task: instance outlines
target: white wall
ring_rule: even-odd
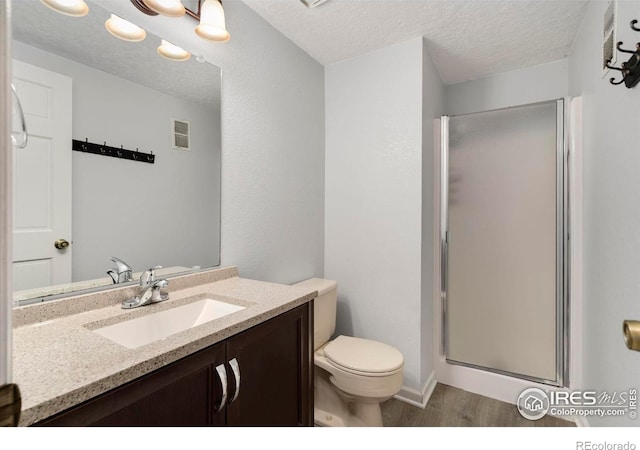
[[[15,59],[71,77],[73,81],[73,105],[72,134],[74,139],[100,143],[106,141],[108,145],[154,153],[157,161],[153,165],[77,152],[73,152],[73,193],[72,198],[73,282],[103,277],[114,264],[108,259],[112,256],[120,257],[139,272],[155,265],[191,267],[195,265],[209,267],[219,264],[220,198],[220,106],[214,105],[209,108],[177,98],[45,51],[14,41],[13,54]],[[191,122],[191,151],[173,151],[171,144],[171,117]]]
[[[325,276],[338,282],[339,299],[337,333],[378,340],[394,346],[403,353],[405,360],[405,386],[419,390],[422,384],[423,356],[431,360],[430,347],[427,354],[421,346],[430,342],[422,336],[422,281],[423,134],[422,108],[430,115],[440,107],[438,97],[432,102],[423,102],[423,53],[423,40],[418,38],[346,61],[327,66],[325,70],[326,145]],[[425,86],[429,88],[441,86],[431,62],[424,64],[428,72]],[[424,185],[428,195],[430,187]]]
[[[589,6],[584,22],[569,60],[570,87],[572,95],[583,95],[583,176],[584,196],[583,317],[583,383],[585,388],[619,392],[638,387],[640,380],[640,354],[626,350],[622,336],[622,321],[626,319],[640,319],[640,287],[638,275],[640,271],[640,211],[638,207],[638,195],[640,191],[640,148],[636,140],[640,124],[640,85],[632,89],[609,85],[608,78],[619,75],[615,72],[602,79],[601,60],[601,48],[603,17],[608,2],[594,1]],[[620,0],[618,4],[618,40],[624,42],[626,48],[632,48],[640,39],[640,33],[631,31],[628,25],[632,19],[640,19],[640,2]],[[638,421],[625,418],[588,418],[590,425],[615,426],[637,426]],[[621,53],[617,65],[626,60]]]
[[[445,86],[445,115],[455,115],[483,111],[544,101],[557,99],[568,95],[568,60],[567,59],[507,72],[490,77],[453,85]]]
[[[434,253],[439,253],[439,248],[434,248],[434,173],[439,170],[434,161],[434,120],[443,114],[444,87],[425,43],[423,43],[422,74],[422,214],[421,295],[422,299],[421,304],[421,383],[425,382],[434,370],[433,357],[435,343],[433,337],[433,301],[439,301],[439,297],[434,299],[433,287],[434,265]]]
[[[187,16],[178,19],[144,16],[127,2],[119,0],[96,0],[100,5],[193,52],[201,54],[223,70],[222,107],[222,265],[238,265],[243,277],[287,283],[323,274],[324,220],[324,68],[240,1],[228,0],[224,2],[227,26],[232,36],[230,41],[224,44],[214,43],[198,38],[193,31],[197,23]]]

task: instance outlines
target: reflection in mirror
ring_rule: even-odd
[[[189,14],[190,15],[195,18],[199,18],[200,12],[200,7],[201,1],[199,0],[182,0],[183,5],[184,5],[186,10]]]
[[[139,273],[153,266],[163,265],[160,275],[219,265],[220,243],[220,98],[221,70],[195,56],[184,62],[169,61],[156,52],[162,38],[148,34],[142,42],[128,42],[113,37],[104,27],[112,13],[87,0],[91,12],[83,18],[68,17],[48,9],[37,0],[26,0],[13,3],[13,80],[23,107],[30,134],[27,148],[14,151],[14,299],[21,304],[68,292],[138,279]],[[72,150],[72,140],[154,154],[154,164]],[[132,276],[126,276],[112,257],[117,257],[131,268]]]

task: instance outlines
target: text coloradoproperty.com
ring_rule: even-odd
[[[609,416],[622,416],[627,413],[626,408],[588,408],[590,409],[582,408],[571,407],[565,408],[553,408],[553,407],[549,410],[549,414],[556,416],[596,416],[600,417]]]

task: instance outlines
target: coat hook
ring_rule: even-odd
[[[623,77],[621,81],[617,82],[615,82],[615,78],[610,78],[609,82],[613,85],[618,85],[622,84],[625,80],[626,77],[629,72],[625,67],[625,63],[622,63],[622,68],[615,67],[610,65],[611,59],[610,59],[606,62],[605,66],[610,69],[619,71],[623,73]]]
[[[635,47],[635,51],[624,49],[622,40],[616,44],[617,51],[631,55],[627,61],[622,63],[620,67],[615,67],[611,65],[612,58],[605,62],[605,68],[622,72],[623,77],[621,81],[616,82],[614,78],[610,78],[610,83],[614,85],[619,85],[624,83],[627,88],[632,88],[640,82],[640,42],[636,43]],[[630,26],[632,30],[640,32],[640,28],[637,27],[638,21],[639,20],[635,19],[630,22]]]
[[[615,70],[619,71],[624,73],[627,72],[624,66],[626,65],[624,63],[622,63],[622,68],[620,68],[613,66],[610,65],[611,61],[611,59],[609,59],[605,64],[605,65],[608,69]]]
[[[620,42],[618,42],[616,46],[617,50],[624,53],[635,54],[636,54],[637,51],[636,51],[627,50],[620,47],[624,44],[623,43],[621,40]]]
[[[76,140],[72,140],[72,150],[76,151],[80,151],[123,159],[150,163],[154,164],[155,160],[155,156],[145,153],[139,152],[139,148],[134,149],[136,151],[125,149],[123,144],[118,148],[108,146],[106,141],[104,141],[104,145],[89,142],[87,137],[84,141]]]
[[[625,77],[624,77],[618,82],[614,82],[615,78],[610,78],[610,80],[609,80],[612,85],[618,85],[622,84],[625,80]]]

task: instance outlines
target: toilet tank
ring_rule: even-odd
[[[302,287],[318,291],[318,295],[314,301],[314,351],[329,341],[335,331],[336,323],[337,291],[337,281],[316,278],[312,278],[295,284],[294,286]]]

